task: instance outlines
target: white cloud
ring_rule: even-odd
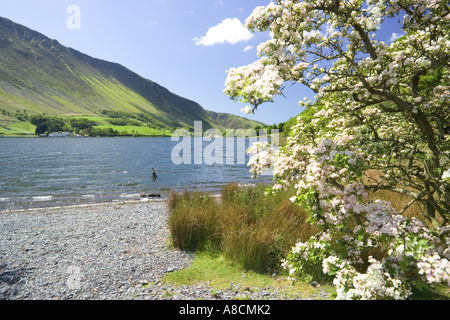
[[[242,41],[247,41],[251,39],[253,35],[241,22],[238,18],[227,18],[217,25],[210,28],[207,32],[205,36],[199,38],[197,37],[193,39],[196,43],[196,45],[210,46],[216,44],[221,44],[226,43],[235,44]]]
[[[245,52],[249,51],[253,49],[253,46],[249,45],[247,46],[243,49],[243,52]]]
[[[393,42],[404,35],[405,34],[397,33],[392,33],[391,37],[389,41],[392,42]]]

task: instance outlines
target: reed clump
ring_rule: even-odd
[[[291,203],[290,198],[294,193],[290,191],[283,191],[272,194],[266,194],[266,185],[243,187],[234,182],[223,187],[220,197],[205,194],[185,192],[181,194],[172,193],[170,199],[170,210],[169,225],[174,246],[186,250],[193,250],[219,252],[247,269],[262,272],[271,272],[279,270],[281,261],[300,238],[304,242],[317,232],[312,225],[306,221],[308,214],[306,210]]]

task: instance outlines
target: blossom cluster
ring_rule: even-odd
[[[279,151],[266,141],[259,141],[250,146],[247,152],[251,157],[248,163],[248,166],[251,167],[250,171],[254,176],[258,176],[263,175],[265,171],[273,170],[274,163],[278,157]]]
[[[398,279],[392,278],[390,274],[385,269],[382,263],[370,256],[368,260],[370,264],[366,273],[361,273],[357,271],[346,261],[341,261],[335,257],[331,259],[324,260],[324,269],[327,268],[326,265],[330,264],[334,266],[338,266],[339,270],[333,282],[336,286],[337,290],[337,299],[348,300],[368,300],[384,298],[392,298],[398,300],[411,295],[410,287]]]
[[[450,261],[445,258],[440,257],[438,254],[431,255],[423,256],[418,264],[419,272],[420,274],[425,275],[426,279],[428,283],[438,283],[443,280],[447,282],[450,287]]]
[[[277,67],[273,66],[265,67],[261,61],[258,61],[251,65],[238,68],[232,68],[228,71],[228,75],[226,83],[227,88],[224,92],[232,97],[235,97],[239,95],[244,97],[244,99],[254,105],[260,104],[264,102],[271,101],[275,95],[281,93],[281,87],[284,82],[280,75]]]

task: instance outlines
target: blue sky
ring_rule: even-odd
[[[245,104],[232,102],[223,92],[227,69],[252,63],[257,59],[256,50],[258,44],[267,40],[269,35],[260,33],[251,35],[240,27],[255,7],[269,4],[270,0],[86,0],[0,0],[0,15],[42,33],[50,38],[58,40],[61,44],[73,48],[96,58],[119,63],[142,76],[163,86],[174,93],[197,102],[208,110],[246,116],[239,111]],[[270,124],[283,122],[302,112],[297,103],[305,97],[315,96],[307,88],[297,85],[285,91],[286,98],[282,97],[276,98],[275,103],[262,105],[255,115],[248,117]],[[67,10],[72,4],[79,8],[79,25],[67,23],[76,12]],[[392,29],[389,34],[396,30]]]

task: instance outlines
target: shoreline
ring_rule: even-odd
[[[70,209],[79,209],[93,207],[102,207],[116,205],[121,205],[145,203],[149,203],[156,202],[154,203],[163,202],[167,202],[169,199],[162,197],[160,198],[144,198],[139,200],[135,199],[131,200],[121,200],[105,202],[101,202],[95,203],[97,202],[83,204],[65,205],[58,206],[38,207],[25,208],[13,209],[0,210],[0,216],[4,214],[25,213],[29,213],[33,211],[52,211]],[[44,212],[40,214],[45,214]]]
[[[161,193],[157,193],[159,197],[146,196],[144,197],[136,193],[129,194],[122,199],[114,197],[109,200],[97,201],[94,200],[89,202],[76,204],[72,203],[58,205],[52,204],[53,200],[46,202],[35,201],[36,204],[43,203],[47,203],[47,206],[33,206],[22,208],[21,207],[15,208],[14,206],[11,208],[0,208],[0,215],[17,212],[21,212],[45,210],[54,210],[58,209],[83,207],[112,205],[117,204],[128,204],[152,202],[168,202],[171,192],[165,190],[161,190]],[[171,190],[174,192],[181,194],[185,191],[192,192],[197,192],[211,196],[220,196],[220,187],[216,190],[207,190],[203,191],[193,190]],[[73,200],[73,202],[79,202],[79,200]]]

